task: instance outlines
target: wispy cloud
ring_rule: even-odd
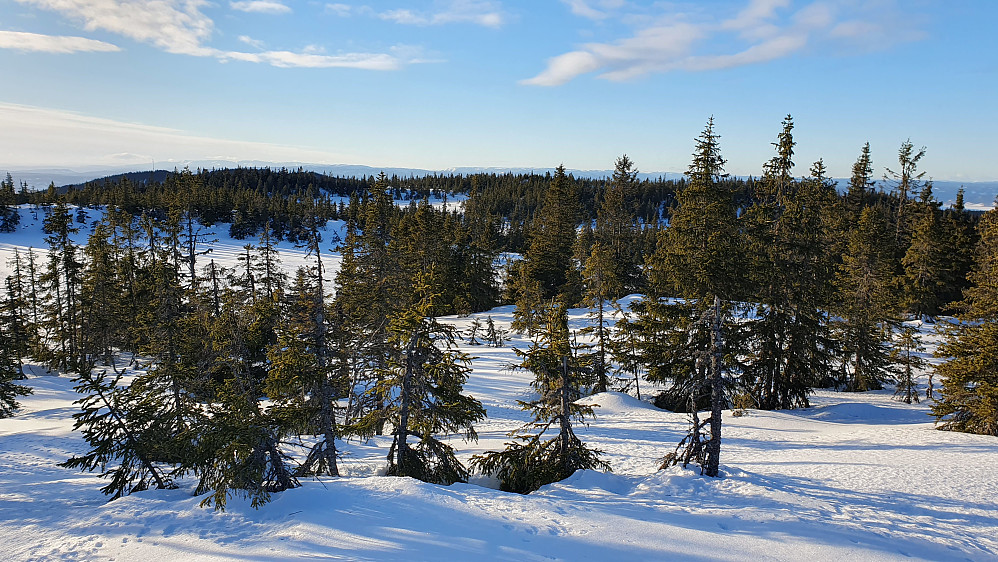
[[[625,5],[625,0],[562,0],[562,2],[568,6],[573,14],[578,16],[596,21],[604,20],[612,16],[613,11],[622,7]]]
[[[230,9],[245,12],[253,13],[282,14],[289,13],[293,10],[288,6],[281,2],[276,1],[258,0],[250,1],[230,1]]]
[[[596,73],[598,78],[617,81],[631,79],[650,74],[674,71],[707,71],[768,62],[792,55],[819,43],[833,47],[846,41],[871,47],[881,46],[887,41],[903,41],[918,38],[918,32],[884,34],[886,25],[905,30],[905,19],[895,7],[895,0],[870,3],[855,2],[851,0],[815,0],[795,9],[791,0],[749,0],[729,17],[691,17],[689,13],[669,10],[674,4],[660,4],[656,14],[629,14],[617,9],[628,5],[614,0],[562,0],[574,14],[596,20],[614,17],[634,27],[633,35],[610,42],[584,44],[576,49],[549,59],[544,70],[535,76],[520,82],[527,85],[554,86],[564,84],[583,74]]]
[[[325,6],[325,11],[331,14],[342,17],[346,17],[351,15],[353,11],[353,7],[347,4],[341,3],[327,3]]]
[[[300,52],[281,50],[246,52],[219,49],[207,45],[214,30],[214,23],[201,9],[209,5],[206,0],[48,0],[16,0],[20,3],[58,12],[74,20],[82,21],[84,29],[109,31],[140,42],[153,45],[170,53],[204,57],[214,57],[223,62],[238,61],[266,64],[284,68],[348,68],[374,70],[396,70],[407,64],[419,61],[406,58],[393,53],[352,53],[322,54],[313,48]],[[285,5],[279,2],[231,2],[231,8],[251,11],[274,11]],[[239,41],[262,50],[264,43],[246,36],[240,36]],[[469,2],[452,2],[463,5]]]
[[[389,10],[376,14],[379,18],[401,24],[412,25],[438,25],[454,23],[470,23],[490,27],[500,27],[505,23],[506,19],[497,2],[484,0],[451,0],[441,1],[437,0],[434,10],[425,12],[406,9]]]
[[[401,67],[405,61],[389,54],[375,53],[352,53],[337,55],[329,55],[304,52],[281,51],[277,50],[254,53],[231,51],[218,53],[219,59],[225,61],[237,61],[269,64],[276,67],[289,68],[348,68],[372,70],[395,70]]]
[[[256,39],[246,35],[240,35],[237,39],[241,42],[257,49],[263,50],[266,45],[264,41]]]
[[[0,31],[0,48],[31,52],[41,52],[57,54],[65,54],[81,52],[115,52],[121,49],[115,45],[97,40],[72,36],[55,36],[24,32],[8,31]]]

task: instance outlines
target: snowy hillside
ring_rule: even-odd
[[[860,394],[819,391],[809,411],[751,412],[737,418],[726,411],[721,478],[709,479],[680,468],[657,472],[658,459],[672,448],[686,427],[686,415],[665,412],[625,394],[605,393],[587,400],[600,405],[596,420],[578,432],[582,439],[606,452],[613,474],[586,471],[527,496],[498,492],[481,479],[444,488],[404,478],[380,477],[389,439],[346,443],[342,479],[304,482],[303,487],[278,494],[272,502],[255,511],[244,500],[232,499],[225,513],[199,507],[190,482],[176,490],[141,492],[107,504],[98,477],[57,467],[57,463],[85,450],[83,439],[71,431],[75,396],[69,379],[35,366],[27,382],[36,393],[23,399],[23,412],[0,422],[0,539],[4,560],[190,560],[319,558],[370,560],[552,559],[825,560],[986,560],[998,558],[998,474],[993,470],[998,442],[992,437],[934,431],[925,405],[906,405],[891,400],[890,391]],[[453,442],[465,461],[471,454],[502,447],[506,432],[526,420],[514,401],[528,396],[530,375],[506,369],[515,359],[511,347],[526,347],[525,339],[515,339],[506,347],[464,346],[464,350],[478,356],[466,390],[485,404],[489,419],[478,426],[479,443]],[[485,315],[506,326],[512,312],[507,306]],[[577,327],[586,321],[583,310],[574,310],[572,320]],[[473,319],[450,319],[461,327]]]
[[[143,491],[110,503],[98,490],[105,482],[93,475],[57,467],[57,463],[87,451],[83,438],[72,430],[75,394],[70,378],[32,364],[26,384],[34,390],[16,416],[0,422],[0,560],[282,560],[290,558],[373,560],[615,560],[619,559],[746,560],[998,560],[998,471],[998,441],[993,437],[935,431],[926,404],[907,405],[892,400],[892,389],[869,393],[816,392],[810,410],[725,412],[720,479],[702,478],[693,469],[656,470],[662,456],[671,451],[687,428],[687,416],[657,409],[646,401],[653,390],[642,384],[642,401],[623,393],[603,393],[584,400],[599,406],[589,426],[576,428],[581,439],[604,451],[614,473],[583,472],[526,496],[499,492],[491,479],[474,475],[470,483],[441,487],[405,478],[381,477],[391,437],[343,443],[342,479],[304,480],[303,487],[280,493],[259,511],[240,498],[230,499],[225,513],[199,507],[193,481],[182,481],[178,490]],[[461,349],[476,357],[466,391],[484,404],[489,417],[477,426],[478,443],[450,440],[464,462],[473,454],[502,449],[507,433],[528,420],[516,401],[531,398],[531,374],[508,369],[530,341],[517,336],[500,348],[464,344]],[[19,232],[0,235],[0,280],[14,248],[42,247],[41,212],[23,209]],[[219,225],[210,257],[230,267],[246,242],[226,237],[227,225]],[[504,306],[469,318],[443,318],[464,332],[475,319],[493,318],[500,327],[509,328],[513,308]],[[304,251],[287,243],[279,246],[285,268],[293,269],[306,260]],[[919,326],[930,354],[939,341],[931,326]],[[574,331],[589,323],[585,310],[572,310],[571,324]],[[328,253],[327,271],[336,271],[340,257]],[[325,248],[343,225],[330,223]],[[84,242],[89,229],[83,226],[76,240]]]

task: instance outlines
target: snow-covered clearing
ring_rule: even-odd
[[[446,488],[403,478],[377,476],[388,448],[387,438],[345,444],[344,478],[305,482],[301,488],[277,494],[271,503],[256,511],[244,500],[233,499],[224,513],[198,507],[200,498],[191,496],[192,483],[171,491],[146,491],[109,503],[99,492],[100,478],[56,467],[56,463],[84,450],[83,440],[71,431],[74,394],[70,380],[35,367],[27,383],[36,393],[23,399],[23,412],[0,423],[0,558],[10,560],[207,560],[313,558],[373,560],[475,559],[564,560],[598,559],[789,560],[998,559],[998,472],[998,439],[935,431],[923,405],[906,405],[891,400],[890,391],[860,394],[819,391],[809,411],[751,412],[738,418],[726,411],[721,478],[707,479],[688,469],[656,470],[658,459],[672,448],[686,427],[686,415],[663,412],[626,394],[606,393],[589,399],[600,405],[597,418],[578,432],[585,441],[604,450],[615,471],[611,474],[586,471],[527,496],[498,492],[481,478]],[[526,419],[514,401],[529,396],[529,375],[504,368],[516,359],[509,346],[526,347],[527,341],[517,337],[505,347],[465,346],[477,357],[467,390],[486,405],[490,418],[479,426],[480,442],[459,445],[462,457],[503,446],[506,432]],[[507,306],[490,312],[499,325],[507,325],[511,311]],[[573,324],[584,323],[584,311],[573,311]],[[472,319],[448,319],[463,327]]]

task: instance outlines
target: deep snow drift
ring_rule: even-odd
[[[660,457],[671,451],[687,427],[686,415],[665,412],[626,394],[606,393],[585,399],[597,405],[597,418],[577,432],[584,441],[605,451],[614,473],[584,472],[527,496],[498,492],[487,478],[476,477],[468,484],[440,487],[409,479],[376,476],[385,464],[389,438],[343,443],[342,479],[305,480],[301,488],[277,494],[271,503],[256,511],[244,499],[230,499],[226,513],[200,508],[189,481],[178,490],[141,492],[110,503],[97,490],[104,483],[94,475],[59,468],[56,464],[86,449],[81,437],[71,431],[76,396],[69,378],[33,365],[27,383],[36,394],[22,399],[23,411],[0,424],[0,560],[282,560],[286,558],[384,560],[468,559],[563,560],[650,559],[719,560],[998,560],[998,438],[934,431],[926,404],[908,405],[891,400],[891,391],[864,393],[816,392],[810,410],[753,412],[737,417],[725,411],[720,479],[701,478],[693,469],[656,470]],[[479,443],[454,442],[464,460],[476,453],[501,448],[508,432],[527,420],[515,401],[529,397],[530,374],[507,369],[517,359],[511,348],[526,349],[527,339],[515,337],[502,348],[464,345],[461,349],[477,356],[466,391],[484,403],[489,418],[478,426]],[[0,235],[0,264],[9,257],[11,246],[41,245],[39,234]],[[504,307],[468,318],[444,318],[464,330],[476,318],[492,317],[500,327],[508,327],[513,309]],[[215,257],[231,255],[244,243],[223,239]],[[921,326],[929,352],[939,343],[930,326]],[[588,323],[584,310],[572,310],[573,330]],[[285,266],[305,257],[287,246]],[[652,388],[641,386],[646,399]]]

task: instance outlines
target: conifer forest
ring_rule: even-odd
[[[675,179],[639,179],[639,163],[621,154],[608,177],[577,177],[560,166],[552,173],[334,177],[299,168],[182,169],[158,175],[133,173],[34,191],[8,174],[0,187],[0,466],[0,536],[9,537],[15,525],[60,541],[20,542],[15,559],[181,557],[267,559],[332,556],[355,559],[742,558],[991,559],[998,557],[998,506],[998,210],[979,211],[938,200],[921,160],[930,149],[907,140],[892,154],[857,145],[850,178],[832,179],[823,161],[797,162],[793,117],[773,128],[770,157],[751,178],[727,175],[723,142],[712,117],[691,144],[686,173]]]

